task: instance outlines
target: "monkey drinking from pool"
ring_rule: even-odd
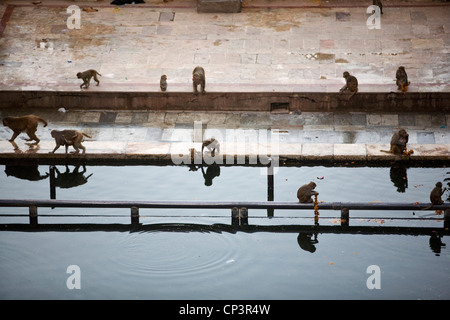
[[[47,122],[38,116],[32,115],[27,115],[19,117],[10,116],[3,118],[3,125],[8,127],[14,132],[13,135],[9,141],[13,143],[16,137],[22,132],[26,133],[29,137],[28,141],[32,140],[37,141],[33,144],[37,144],[41,141],[35,134],[38,126],[38,122],[42,122],[46,128]]]
[[[56,130],[52,130],[51,135],[55,140],[56,145],[54,149],[49,153],[53,153],[61,146],[65,146],[65,153],[68,154],[68,148],[71,144],[74,147],[75,151],[74,153],[77,154],[79,153],[79,149],[83,149],[83,154],[85,154],[85,147],[80,143],[84,141],[84,136],[89,138],[93,138],[92,137],[80,131],[72,130],[61,130],[63,131]]]
[[[205,72],[203,68],[199,66],[197,66],[193,71],[193,76],[192,80],[193,82],[193,89],[195,94],[197,95],[198,93],[197,86],[200,85],[201,89],[201,93],[204,94],[205,92]]]
[[[91,69],[86,71],[77,73],[77,78],[84,80],[82,81],[84,82],[80,85],[80,89],[81,89],[83,85],[86,89],[89,88],[90,81],[92,76],[97,83],[97,87],[98,86],[100,82],[97,77],[97,75],[102,76],[95,70]]]

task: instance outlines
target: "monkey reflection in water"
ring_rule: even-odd
[[[317,239],[317,232],[314,233],[314,239],[312,233],[299,233],[298,238],[297,236],[297,241],[301,249],[302,249],[311,253],[314,253],[316,250],[315,244],[320,243]]]
[[[432,231],[429,241],[429,245],[431,250],[435,253],[436,256],[440,256],[441,251],[441,247],[445,247],[447,245],[441,241],[442,236],[436,231]]]
[[[86,177],[85,174],[87,170],[83,164],[83,169],[81,172],[79,171],[80,165],[75,166],[74,170],[71,172],[68,166],[66,164],[66,171],[62,173],[59,171],[57,167],[54,167],[57,175],[55,178],[55,186],[64,189],[75,187],[82,185],[88,182],[88,179],[94,174],[91,174]]]
[[[45,175],[41,175],[40,171],[39,173],[38,165],[23,165],[25,166],[17,165],[6,165],[5,168],[5,172],[7,177],[12,176],[17,178],[20,179],[32,181],[37,181],[45,179],[49,177],[49,173],[46,172]]]
[[[406,166],[399,164],[400,165],[395,165],[390,168],[390,178],[393,183],[396,188],[397,186],[397,192],[402,193],[404,193],[408,187],[407,171]]]

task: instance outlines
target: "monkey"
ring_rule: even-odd
[[[35,144],[39,144],[40,140],[35,134],[38,126],[38,122],[42,122],[46,128],[47,122],[38,116],[34,115],[27,115],[25,116],[17,117],[11,116],[3,118],[3,125],[9,127],[14,132],[9,142],[13,143],[15,139],[21,132],[25,132],[30,138],[25,140],[27,141],[35,140]]]
[[[410,81],[408,81],[407,73],[406,72],[404,66],[400,66],[396,72],[396,84],[398,88],[398,90],[401,90],[404,94],[407,90],[408,85],[409,87]]]
[[[373,0],[373,5],[375,5],[379,7],[380,9],[380,13],[383,14],[382,8],[383,6],[381,0]]]
[[[202,148],[201,152],[203,156],[204,149],[205,147],[211,152],[211,156],[214,157],[216,149],[217,149],[217,152],[220,153],[220,143],[214,138],[209,138],[211,139],[204,140],[202,144]]]
[[[404,150],[406,149],[406,143],[407,145],[409,139],[409,135],[406,131],[405,129],[399,129],[399,131],[394,133],[391,138],[390,145],[390,150],[380,150],[381,152],[392,153],[398,155],[402,155]]]
[[[317,185],[313,182],[308,183],[310,184],[306,184],[300,187],[297,192],[297,199],[298,197],[300,203],[312,203],[314,202],[311,196],[315,195],[319,195],[319,193],[318,192],[314,190],[316,186]]]
[[[446,190],[446,188],[442,189],[442,184],[441,182],[437,182],[432,190],[430,194],[430,202],[434,205],[439,205],[444,203],[443,199],[442,201],[442,196]]]
[[[344,79],[345,77],[346,83],[340,90],[340,94],[341,94],[345,91],[348,90],[353,93],[352,94],[350,97],[350,98],[358,92],[358,83],[357,78],[349,74],[349,72],[345,71],[343,74]]]
[[[428,207],[421,210],[427,210],[432,208],[434,204],[435,205],[440,205],[444,203],[443,199],[442,201],[442,196],[446,190],[446,188],[442,189],[442,184],[441,182],[437,182],[435,185],[435,186],[430,193],[430,199],[431,205]]]
[[[160,81],[160,85],[161,91],[166,91],[167,87],[167,77],[166,75],[162,75]]]
[[[86,89],[89,88],[90,81],[92,76],[97,83],[97,86],[99,86],[100,81],[98,80],[97,75],[101,76],[102,75],[95,70],[91,69],[86,71],[77,73],[77,78],[82,79],[83,81],[83,82],[80,86],[80,90],[84,84]]]
[[[199,85],[201,86],[201,90],[202,94],[206,93],[205,88],[205,72],[203,68],[199,66],[198,66],[194,68],[193,73],[193,79],[192,77],[193,83],[193,88],[194,92],[196,95],[198,94],[197,87]]]
[[[77,154],[79,153],[79,149],[83,149],[83,154],[85,154],[86,148],[80,143],[84,141],[84,136],[89,138],[93,138],[92,137],[80,131],[72,130],[61,130],[63,131],[56,130],[52,130],[51,135],[55,140],[56,145],[54,149],[49,153],[53,153],[61,146],[65,146],[65,153],[68,154],[68,148],[71,144],[74,147],[75,151],[74,153]]]

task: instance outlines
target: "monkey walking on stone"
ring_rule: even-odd
[[[22,132],[26,133],[30,137],[25,141],[30,141],[34,140],[36,142],[33,144],[39,144],[40,140],[35,133],[37,131],[38,123],[39,122],[43,123],[45,128],[47,126],[47,122],[38,116],[32,115],[28,115],[24,116],[17,117],[13,116],[3,117],[3,125],[8,127],[14,132],[9,142],[14,143],[15,138]]]
[[[400,66],[396,72],[396,84],[398,88],[398,90],[401,90],[404,94],[407,90],[408,85],[409,87],[410,81],[408,81],[407,73],[406,72],[404,66]]]
[[[77,154],[79,153],[79,149],[83,149],[83,154],[85,154],[86,148],[80,143],[84,141],[84,136],[89,138],[93,138],[92,137],[80,131],[74,130],[61,130],[63,131],[56,130],[52,130],[51,135],[55,140],[56,145],[54,149],[49,153],[53,153],[61,146],[65,146],[65,153],[68,154],[68,148],[71,144],[74,147],[75,151],[74,153]]]
[[[99,86],[100,81],[98,80],[97,75],[101,76],[101,74],[96,71],[97,70],[91,69],[86,71],[77,73],[77,78],[84,80],[82,81],[84,82],[80,85],[80,89],[84,86],[86,89],[89,88],[91,78],[95,78],[93,79],[97,82],[97,86]]]
[[[349,72],[345,71],[343,74],[344,79],[345,77],[346,83],[340,90],[340,94],[341,94],[347,90],[351,92],[352,93],[349,99],[353,97],[358,91],[358,83],[357,78],[349,74]]]

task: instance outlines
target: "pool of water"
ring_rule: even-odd
[[[274,217],[269,219],[265,210],[249,210],[249,224],[266,227],[250,229],[228,228],[232,219],[229,210],[216,209],[204,210],[147,209],[140,211],[142,224],[155,226],[137,231],[101,228],[91,229],[36,231],[9,231],[4,227],[0,233],[0,298],[9,299],[313,299],[450,299],[450,254],[446,246],[430,247],[430,234],[384,234],[321,230],[315,235],[288,228],[270,228],[276,226],[314,225],[312,211],[275,210]],[[88,166],[85,173],[81,166],[76,173],[74,166],[65,167],[57,165],[56,198],[71,200],[177,200],[268,201],[268,181],[265,168],[235,166],[215,168],[213,181],[206,179],[201,169],[195,170],[182,166]],[[448,168],[413,168],[291,167],[280,167],[274,177],[274,201],[296,201],[296,191],[301,185],[310,181],[316,182],[320,201],[363,202],[428,202],[429,193],[437,180],[447,185],[450,174]],[[0,164],[0,198],[33,199],[50,199],[49,166],[32,167],[26,171]],[[102,224],[130,224],[129,209],[85,209],[39,208],[39,224]],[[417,212],[406,211],[386,212],[361,211],[352,213],[350,225],[371,226],[375,228],[407,225],[442,228],[443,220],[422,221],[420,217],[436,217],[433,211]],[[0,224],[28,223],[28,217],[3,216],[7,214],[28,214],[28,208],[0,208]],[[338,211],[320,212],[320,226],[339,226]],[[80,289],[70,289],[67,284],[69,277],[68,266],[78,266]],[[379,288],[370,289],[369,281],[379,284]],[[379,273],[371,273],[371,266],[376,266]],[[81,218],[78,214],[94,215]],[[113,218],[100,215],[114,214]],[[448,202],[448,191],[444,196]]]

